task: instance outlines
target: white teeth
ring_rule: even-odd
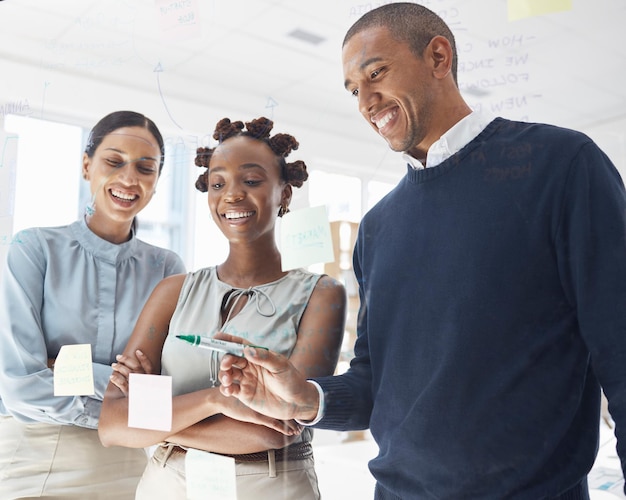
[[[385,115],[379,120],[374,122],[376,125],[378,129],[380,129],[384,127],[397,113],[397,109],[394,109],[394,110],[390,112]]]
[[[230,219],[228,220],[243,218],[251,216],[255,212],[228,212],[224,214],[225,218]]]
[[[127,201],[131,201],[135,199],[136,195],[125,194],[125,193],[115,190],[111,190],[112,195],[116,197]]]

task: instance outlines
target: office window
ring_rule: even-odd
[[[374,205],[388,193],[396,184],[378,181],[369,181],[367,184],[367,210],[371,209]]]
[[[309,182],[309,196],[310,206],[326,205],[328,209],[329,221],[343,221],[358,222],[361,218],[361,180],[357,177],[339,174],[329,173],[323,171],[315,170],[310,173]]]
[[[25,116],[9,115],[5,117],[5,128],[8,132],[15,133],[18,137],[13,198],[13,234],[25,228],[36,226],[52,226],[68,224],[76,220],[78,213],[77,203],[80,183],[84,182],[81,177],[82,131],[80,127]]]

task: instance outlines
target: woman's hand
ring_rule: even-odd
[[[116,356],[117,362],[112,364],[113,373],[110,377],[110,381],[128,398],[128,382],[130,373],[134,373],[153,374],[152,364],[146,355],[140,350],[135,350],[135,356],[129,356],[121,354]]]

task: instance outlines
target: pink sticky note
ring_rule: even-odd
[[[128,427],[170,431],[172,424],[172,380],[170,376],[131,373],[129,377],[129,398]]]
[[[182,40],[186,40],[201,36],[200,15],[199,7],[196,0],[156,0],[157,14],[162,31],[166,38],[177,41]]]

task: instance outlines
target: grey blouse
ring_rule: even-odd
[[[90,231],[83,219],[67,226],[29,229],[19,232],[10,245],[0,291],[0,415],[12,415],[22,422],[44,422],[96,428],[102,401],[115,355],[123,351],[142,308],[156,284],[166,276],[185,272],[182,260],[174,252],[145,243],[133,236],[128,242],[117,245],[100,238]],[[54,397],[53,392],[53,372],[47,366],[47,358],[55,358],[63,345],[91,343],[94,375],[95,395]]]

